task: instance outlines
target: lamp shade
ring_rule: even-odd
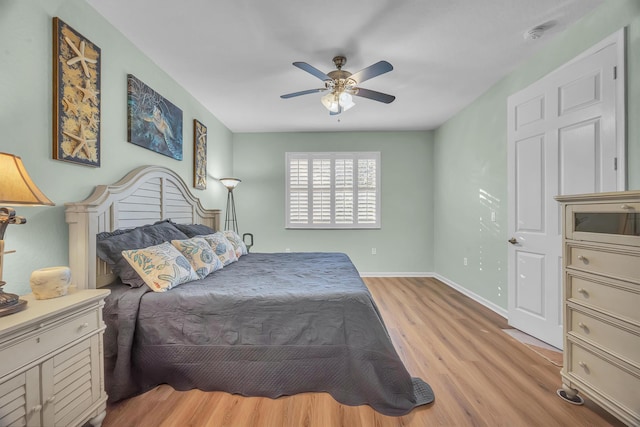
[[[232,190],[241,182],[241,180],[237,178],[220,178],[219,180],[227,189]]]
[[[52,201],[44,195],[31,179],[24,166],[20,157],[10,154],[0,152],[0,203],[12,206],[55,205]]]

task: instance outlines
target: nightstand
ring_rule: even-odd
[[[100,426],[105,415],[107,397],[104,386],[103,347],[102,337],[105,327],[102,318],[104,299],[110,290],[72,290],[65,296],[39,301],[32,295],[21,296],[27,301],[27,307],[24,311],[0,318],[0,426],[19,425],[51,427],[56,426],[80,426],[88,421],[95,426]]]

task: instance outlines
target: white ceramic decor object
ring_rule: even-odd
[[[69,286],[71,282],[71,272],[69,267],[65,266],[55,266],[57,267],[52,267],[40,269],[33,271],[30,278],[30,283],[32,291],[36,299],[48,299],[66,295]]]

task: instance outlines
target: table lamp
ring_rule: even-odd
[[[40,206],[45,205],[54,206],[53,202],[45,196],[33,182],[27,172],[20,157],[10,154],[0,152],[0,205],[8,205],[13,207],[0,207],[0,317],[23,310],[26,306],[26,301],[19,299],[18,295],[6,293],[1,289],[6,283],[2,280],[3,262],[4,255],[15,251],[4,252],[4,234],[9,224],[25,224],[27,219],[16,215],[13,206]]]

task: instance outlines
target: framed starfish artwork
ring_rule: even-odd
[[[194,188],[202,190],[206,189],[207,179],[206,164],[207,166],[207,130],[206,126],[196,119],[194,119]]]
[[[100,110],[101,106],[100,91],[100,63],[101,49],[58,18],[53,17],[53,159],[94,167],[100,167]]]
[[[127,80],[128,138],[129,142],[178,160],[183,160],[183,131],[182,110],[134,76],[129,74]]]

